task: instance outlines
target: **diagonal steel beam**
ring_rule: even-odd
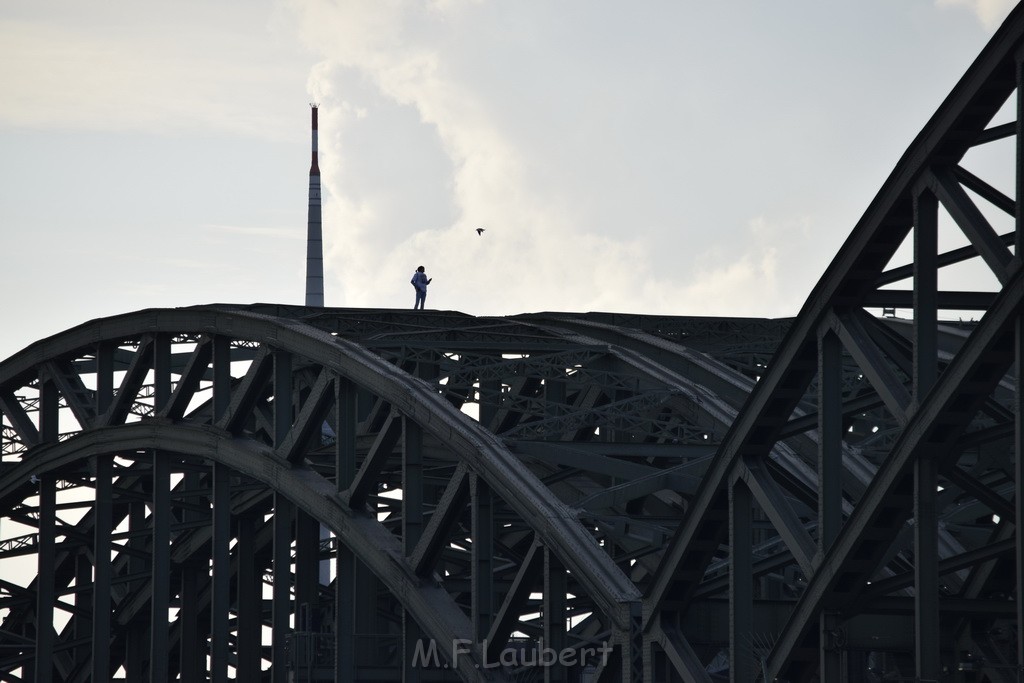
[[[1014,502],[1006,500],[994,489],[982,483],[955,464],[950,465],[939,472],[956,486],[977,499],[1002,518],[1007,520],[1012,519],[1015,512]]]
[[[1005,285],[1009,278],[1009,266],[1014,256],[997,234],[990,224],[959,183],[950,168],[946,166],[936,166],[931,169],[932,186],[938,198],[957,224],[975,247],[1001,284]]]
[[[421,537],[409,557],[409,561],[416,575],[425,575],[434,567],[455,525],[464,511],[469,498],[469,471],[464,463],[459,463],[427,524]]]
[[[361,509],[366,503],[371,492],[375,492],[378,476],[397,445],[402,433],[402,419],[398,411],[392,408],[389,412],[384,424],[356,474],[350,487],[342,495],[347,498],[349,505],[354,509]]]
[[[296,463],[301,461],[308,451],[309,442],[319,432],[333,405],[335,398],[335,374],[322,368],[296,419],[284,440],[277,448],[279,454],[290,462]]]
[[[797,515],[777,483],[768,471],[755,460],[745,459],[740,466],[737,477],[745,482],[764,512],[769,518],[802,570],[807,576],[814,572],[813,562],[817,549],[815,541],[806,530],[806,525]]]
[[[486,658],[495,661],[498,655],[508,642],[509,637],[534,587],[541,578],[544,567],[544,547],[535,539],[522,561],[519,569],[496,615],[486,638]]]
[[[564,467],[577,469],[586,472],[630,480],[658,474],[662,471],[652,466],[614,457],[594,451],[595,444],[589,443],[518,441],[507,441],[508,448],[514,453],[522,457]]]
[[[1016,548],[1013,539],[1004,539],[993,542],[974,550],[964,552],[954,556],[941,559],[937,564],[938,574],[942,575],[973,567],[981,563],[1003,556],[1012,554]],[[913,586],[914,582],[914,571],[909,571],[872,582],[869,590],[865,591],[863,597],[865,601],[878,600],[887,600],[890,594],[902,589]],[[863,611],[870,611],[870,606],[865,606]]]
[[[699,657],[690,646],[685,637],[673,628],[658,623],[651,630],[650,635],[653,640],[659,644],[676,671],[685,683],[711,683],[711,679]]]
[[[834,317],[834,329],[845,347],[881,398],[889,411],[902,426],[907,423],[907,411],[911,404],[911,396],[903,381],[894,371],[891,364],[884,358],[857,314],[847,314]]]
[[[1015,200],[1006,195],[960,165],[956,165],[953,170],[956,179],[963,185],[1010,216],[1016,216],[1016,204]],[[1001,234],[1000,239],[1005,241]]]
[[[28,447],[36,445],[40,442],[39,431],[24,408],[16,395],[10,392],[2,392],[0,396],[0,410],[6,418],[23,443]]]
[[[147,374],[153,364],[153,336],[147,336],[141,341],[110,405],[103,415],[98,416],[96,426],[108,426],[124,422],[145,380]]]
[[[94,393],[86,387],[80,376],[70,362],[61,360],[50,360],[43,366],[56,385],[76,419],[83,428],[89,428],[95,419]]]
[[[211,339],[204,337],[199,342],[191,354],[175,388],[166,406],[158,412],[158,416],[174,419],[181,419],[199,386],[200,382],[208,371],[210,362],[213,356],[213,344]]]
[[[230,432],[237,433],[241,431],[267,386],[273,372],[274,362],[273,355],[266,346],[260,348],[238,386],[231,393],[231,399],[224,412],[216,424]],[[222,359],[219,364],[222,370],[227,359]]]
[[[972,244],[963,247],[938,254],[936,261],[939,267],[949,266],[969,260],[978,256],[978,251]],[[882,273],[875,281],[876,286],[880,287],[913,277],[913,263],[893,268]],[[997,236],[1004,245],[1013,245],[1015,238],[1015,232],[1008,232]],[[896,291],[898,290],[882,290],[879,294]],[[942,306],[947,309],[953,306]]]
[[[661,470],[603,490],[593,494],[577,502],[575,506],[590,511],[596,511],[616,506],[625,505],[628,501],[667,489],[686,495],[692,495],[701,483],[700,475],[710,463],[710,458],[704,458],[667,470]],[[690,469],[693,473],[685,471]]]

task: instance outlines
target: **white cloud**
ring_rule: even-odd
[[[653,248],[636,234],[617,239],[596,234],[554,194],[541,197],[531,190],[530,168],[539,162],[493,112],[494,98],[453,75],[442,46],[444,27],[435,25],[420,32],[406,29],[425,21],[457,23],[468,3],[435,3],[426,14],[402,4],[340,6],[300,2],[305,38],[328,59],[311,74],[310,90],[322,106],[323,126],[336,125],[336,134],[322,136],[324,182],[330,191],[325,207],[331,263],[344,290],[344,306],[411,306],[412,287],[406,284],[415,266],[423,264],[434,279],[428,305],[484,313],[504,313],[543,309],[633,308],[639,296],[656,297],[644,305],[667,309],[673,300],[668,283],[662,283],[648,270]],[[391,117],[389,134],[435,150],[437,164],[407,178],[399,167],[417,154],[395,152],[391,172],[372,185],[349,168],[356,156],[372,166],[374,158],[393,153],[386,139],[370,152],[360,149],[375,120]],[[399,205],[433,206],[420,215],[404,213]],[[480,225],[488,228],[481,238],[473,230]],[[415,115],[402,118],[402,108],[411,108]],[[439,185],[431,175],[445,176]],[[435,195],[422,192],[428,185]]]
[[[1006,17],[1012,8],[1017,4],[1017,0],[936,0],[937,5],[941,7],[960,6],[965,7],[973,11],[981,23],[988,29],[995,29]]]
[[[474,3],[448,3],[428,10],[395,1],[375,6],[294,1],[306,44],[325,58],[310,74],[309,89],[321,106],[321,166],[324,175],[328,305],[406,307],[412,304],[411,272],[421,264],[434,279],[427,305],[479,314],[500,314],[536,310],[611,310],[700,315],[774,315],[795,313],[825,263],[806,254],[835,247],[833,230],[810,230],[810,218],[764,214],[738,226],[730,205],[716,207],[712,223],[694,215],[708,208],[701,193],[720,194],[745,168],[723,153],[710,168],[695,168],[675,153],[678,144],[713,146],[715,141],[665,138],[680,100],[652,74],[614,68],[617,55],[601,57],[599,46],[568,44],[558,35],[554,46],[532,44],[534,33],[503,37],[489,22],[508,23],[517,17],[489,15]],[[519,62],[516,67],[536,77],[524,86],[502,69],[507,61],[536,59],[541,72]],[[558,33],[558,22],[533,27],[537,35]],[[591,65],[581,52],[593,49],[597,64]],[[600,71],[601,84],[590,87],[596,69]],[[559,97],[559,107],[545,103],[547,97]],[[753,162],[770,158],[767,147]],[[473,231],[478,225],[487,229],[481,238]]]
[[[812,286],[827,264],[813,258],[793,258],[794,253],[809,255],[828,252],[833,247],[825,243],[829,236],[827,231],[815,228],[810,218],[777,220],[759,216],[748,221],[742,230],[733,231],[734,239],[720,243],[701,253],[695,261],[697,265],[677,287],[677,307],[673,312],[688,315],[730,315],[759,317],[795,314]]]

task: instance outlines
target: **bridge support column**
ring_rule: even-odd
[[[215,683],[224,683],[228,680],[230,589],[231,563],[230,558],[231,524],[230,471],[227,466],[220,464],[213,464],[213,491],[212,580],[210,610],[211,614],[211,638],[210,651],[211,680]]]
[[[753,623],[753,588],[752,511],[753,497],[747,485],[738,479],[729,487],[730,571],[729,596],[730,612],[730,683],[751,683],[754,679],[752,643]]]
[[[423,503],[424,498],[423,463],[423,436],[421,427],[410,419],[403,417],[403,438],[402,442],[403,474],[402,530],[403,544],[403,553],[408,556],[413,550],[422,535],[424,515]],[[404,683],[413,683],[420,680],[420,670],[412,664],[416,644],[422,635],[421,629],[408,612],[403,611],[403,644],[404,658],[402,666]]]
[[[145,680],[149,641],[148,622],[144,617],[138,616],[133,618],[126,629],[124,663],[127,680]],[[144,575],[148,564],[145,558],[147,537],[151,530],[146,524],[146,506],[144,502],[137,501],[129,503],[128,521],[130,538],[127,545],[136,552],[130,555],[126,564],[125,574],[130,577],[139,577]],[[144,579],[129,579],[125,585],[129,586],[131,591],[141,590]]]
[[[841,627],[841,621],[839,615],[829,611],[823,611],[819,619],[820,665],[819,679],[831,683],[845,683],[848,679],[843,666]]]
[[[257,518],[250,514],[242,514],[237,520],[236,564],[237,568],[236,593],[237,615],[237,679],[243,681],[259,680],[261,674],[262,598],[262,567],[258,565],[255,551]]]
[[[918,451],[914,467],[915,489],[914,493],[915,599],[915,651],[918,678],[923,681],[938,681],[941,674],[939,641],[940,637],[938,554],[938,522],[937,499],[938,471],[934,453]],[[919,406],[936,381],[937,373],[937,308],[938,202],[930,190],[922,189],[914,199],[914,400]]]
[[[337,547],[335,593],[335,627],[336,637],[335,660],[335,681],[356,680],[355,607],[356,559],[351,549],[339,541]],[[336,488],[339,493],[347,489],[354,479],[356,470],[356,440],[358,425],[358,388],[347,378],[338,378],[336,388]]]
[[[539,658],[548,652],[560,653],[566,645],[567,582],[565,566],[546,545],[544,551],[544,588],[543,597],[544,649],[538,655],[538,661],[545,661]],[[544,666],[544,683],[565,683],[565,668],[557,665]]]
[[[180,674],[182,683],[203,683],[207,680],[205,672],[206,668],[205,662],[207,650],[205,633],[207,628],[200,628],[199,610],[199,588],[209,580],[208,557],[206,563],[193,559],[186,563],[181,570],[181,599],[178,617],[179,629]]]
[[[818,549],[819,556],[823,556],[839,533],[842,522],[842,377],[841,344],[837,335],[829,328],[820,333],[818,342],[819,350],[818,427],[819,431],[818,454],[819,480],[818,492],[819,518]]]
[[[53,678],[54,632],[53,625],[55,590],[53,581],[55,565],[56,505],[56,479],[51,473],[39,476],[38,542],[38,574],[37,579],[35,678],[37,683],[51,683]]]
[[[150,611],[150,648],[149,659],[150,681],[163,683],[169,679],[169,649],[168,622],[170,575],[170,531],[171,499],[170,492],[171,466],[169,454],[154,450],[152,454],[152,529]]]
[[[288,683],[287,642],[290,626],[289,621],[291,614],[291,556],[293,504],[283,495],[276,493],[274,499],[273,534],[273,582],[272,605],[272,660],[271,677],[272,683]]]
[[[475,639],[481,643],[487,638],[493,618],[494,607],[493,600],[493,568],[494,526],[492,493],[489,486],[477,474],[470,474],[473,537],[471,578],[472,584],[472,617]]]
[[[92,634],[92,681],[105,681],[111,679],[110,662],[111,616],[111,590],[112,568],[111,562],[112,508],[112,490],[113,456],[102,455],[96,457],[96,466],[93,553],[94,560]]]

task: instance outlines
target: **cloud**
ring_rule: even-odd
[[[960,6],[971,9],[985,28],[992,30],[999,26],[1016,4],[1018,0],[936,0],[937,6],[942,7]]]
[[[444,2],[417,9],[401,3],[329,5],[317,2],[297,2],[304,39],[326,58],[311,74],[309,86],[322,111],[321,138],[323,179],[330,194],[325,201],[329,272],[337,272],[344,306],[411,306],[412,287],[406,284],[415,266],[425,265],[434,279],[427,305],[483,313],[507,313],[543,309],[635,308],[639,297],[649,306],[667,309],[673,300],[670,283],[657,279],[649,267],[654,245],[638,234],[618,239],[587,223],[586,213],[573,210],[557,192],[537,193],[531,173],[542,161],[504,116],[495,114],[496,94],[458,71],[456,64],[467,56],[446,54],[444,34],[476,8],[475,3]],[[474,230],[481,225],[488,229],[481,238]]]
[[[764,216],[758,216],[749,220],[742,229],[735,232],[733,240],[716,245],[700,253],[695,261],[698,265],[678,287],[676,293],[679,315],[729,315],[759,317],[795,314],[825,265],[815,258],[794,258],[794,253],[807,255],[831,251],[832,247],[826,244],[828,234],[813,227],[814,222],[807,216],[795,219],[770,219]]]
[[[754,16],[738,22],[734,6],[718,4],[699,10],[618,8],[615,3],[507,4],[463,1],[347,3],[291,0],[301,40],[323,60],[309,73],[308,90],[320,104],[328,304],[352,306],[412,306],[410,274],[420,264],[435,278],[427,305],[481,314],[544,310],[626,310],[673,314],[788,315],[797,310],[856,219],[846,205],[863,206],[871,197],[841,201],[825,191],[846,195],[855,183],[874,182],[875,165],[850,180],[824,166],[857,154],[845,145],[860,118],[849,105],[849,79],[824,79],[818,88],[805,87],[820,77],[808,68],[807,49],[826,49],[823,69],[835,64],[844,40],[857,45],[860,32],[801,31],[796,37],[816,41],[828,34],[829,46],[794,41],[757,29]],[[971,5],[987,21],[997,16],[1006,3]],[[792,24],[753,2],[750,10],[779,21],[778,32]],[[868,25],[878,20],[848,8],[847,16]],[[722,40],[710,45],[704,36],[735,26]],[[877,72],[859,74],[874,89]],[[751,116],[751,102],[770,102]],[[752,69],[748,54],[758,54],[758,67]]]

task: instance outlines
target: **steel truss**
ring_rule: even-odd
[[[455,313],[226,305],[143,311],[90,322],[39,342],[0,364],[0,681],[204,680],[611,681],[1013,681],[1024,675],[1022,411],[1022,203],[995,187],[1012,176],[1012,197],[1022,197],[1020,115],[1024,10],[1016,9],[899,162],[795,320],[770,320],[547,313],[483,319]],[[947,269],[981,262],[996,283],[988,291],[960,292],[941,287]],[[1001,147],[1011,159],[984,181],[978,151]],[[910,314],[899,318],[870,314],[884,307]],[[960,241],[940,248],[938,236],[951,231]],[[978,321],[947,323],[967,310]]]

